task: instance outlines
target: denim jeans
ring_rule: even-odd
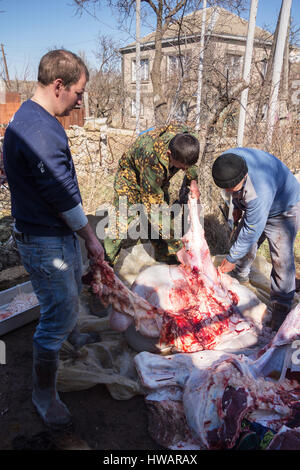
[[[82,268],[80,246],[76,235],[60,236],[44,236],[24,235],[24,241],[15,240],[24,266],[30,275],[30,279],[40,305],[40,319],[33,338],[35,344],[45,349],[59,351],[62,344],[76,325],[79,308],[79,296],[82,286],[81,282]]]
[[[248,276],[252,263],[255,259],[258,248],[263,242],[267,238],[269,245],[270,253],[272,264],[270,294],[270,298],[271,302],[275,302],[291,308],[295,292],[295,276],[294,245],[295,239],[300,226],[300,201],[297,204],[286,211],[276,216],[268,218],[265,228],[258,242],[253,245],[247,255],[236,263],[235,271],[243,276]],[[237,230],[237,234],[243,223],[243,219]]]

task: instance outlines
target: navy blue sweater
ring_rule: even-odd
[[[60,122],[43,108],[31,100],[23,103],[10,122],[5,133],[3,153],[5,170],[11,192],[12,214],[16,221],[16,229],[27,234],[46,236],[65,235],[73,232],[57,214],[71,209],[81,202],[81,198],[74,166],[70,151],[66,134]]]

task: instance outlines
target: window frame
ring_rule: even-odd
[[[131,97],[130,106],[131,118],[136,118],[136,104],[135,97]],[[141,97],[140,104],[140,118],[143,118],[144,116],[144,103],[142,98]]]
[[[228,78],[235,79],[240,78],[242,75],[243,60],[243,56],[241,53],[237,53],[229,51],[231,52],[225,52],[225,72],[226,76],[228,72]],[[234,59],[236,58],[240,59],[239,60],[239,69],[235,71],[235,64],[231,63],[229,63],[229,59]]]
[[[141,69],[141,82],[145,82],[143,83],[149,82],[150,73],[149,72],[149,57],[143,57],[140,59]],[[131,61],[131,83],[136,83],[136,58],[132,58]],[[146,69],[147,75],[145,79],[143,75],[144,68],[142,63],[147,63],[147,65]]]

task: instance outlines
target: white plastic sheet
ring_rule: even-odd
[[[58,379],[58,388],[62,391],[70,391],[87,389],[99,383],[106,384],[113,397],[117,399],[128,399],[137,394],[143,394],[144,390],[137,375],[133,362],[136,352],[128,344],[123,333],[119,333],[110,329],[108,316],[104,318],[99,318],[88,313],[86,309],[82,308],[79,317],[79,327],[82,332],[93,331],[101,334],[101,342],[85,346],[76,353],[68,342],[63,346],[60,363]],[[145,247],[141,245],[137,245],[134,250],[124,251],[120,262],[118,275],[122,270],[122,279],[127,280],[128,285],[132,285],[133,280],[143,268],[156,264],[151,254],[151,247]],[[250,277],[254,294],[261,300],[267,300],[269,284],[268,277],[271,267],[263,260],[257,259]],[[214,257],[217,265],[223,257]],[[257,349],[263,345],[258,343]],[[216,350],[216,354],[221,353]]]

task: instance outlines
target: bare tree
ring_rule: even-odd
[[[16,93],[20,94],[21,100],[22,102],[32,97],[36,86],[36,81],[31,80],[32,74],[31,67],[29,63],[25,63],[22,71],[15,72],[15,77],[8,82],[5,73],[0,73],[0,79],[2,79],[5,84],[6,90],[12,93]]]
[[[155,53],[151,73],[151,78],[153,89],[153,100],[155,121],[157,125],[163,124],[167,121],[168,113],[168,107],[163,91],[163,79],[161,66],[163,57],[162,46],[162,41],[165,33],[171,24],[180,21],[184,15],[201,8],[202,0],[142,0],[146,10],[145,11],[147,19],[151,14],[154,18],[155,26]],[[131,0],[106,0],[106,3],[120,14],[120,21],[130,20],[135,13],[135,2]],[[100,0],[73,0],[79,11],[85,10],[94,15],[96,14],[96,9],[102,7],[104,2]],[[240,11],[244,4],[244,0],[210,0],[209,5],[214,5],[225,6],[230,9],[236,8]]]
[[[97,64],[96,68],[90,69],[90,79],[87,88],[89,95],[89,103],[90,113],[96,117],[107,117],[110,123],[113,114],[118,114],[123,107],[123,88],[120,67],[120,62],[119,45],[109,36],[99,34],[97,39],[96,50],[93,52],[97,60]]]

